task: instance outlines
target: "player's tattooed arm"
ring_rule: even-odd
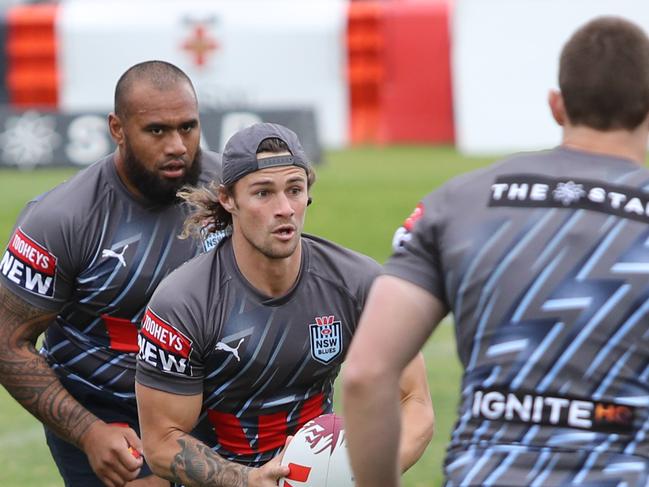
[[[188,486],[200,486],[245,487],[249,487],[248,478],[251,468],[227,461],[214,452],[204,444],[189,435],[185,434],[176,439],[181,450],[174,457],[169,469],[173,476],[173,481]]]
[[[47,312],[34,307],[15,295],[0,284],[0,381],[10,394],[26,409],[62,437],[78,446],[83,434],[97,418],[80,405],[64,388],[43,357],[39,355],[35,348],[37,338],[45,331],[57,313]]]

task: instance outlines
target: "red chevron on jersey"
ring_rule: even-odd
[[[323,414],[323,406],[324,396],[321,392],[304,401],[300,409],[297,423],[292,423],[289,427],[288,418],[288,413],[284,411],[252,417],[239,417],[232,413],[223,412],[212,409],[207,410],[208,419],[213,428],[219,443],[230,452],[240,455],[248,455],[271,451],[280,448],[284,445],[288,435],[293,434],[308,422]],[[253,445],[249,439],[249,436],[257,440]]]
[[[148,308],[142,322],[142,326],[140,332],[143,336],[163,349],[169,352],[187,359],[191,351],[191,340],[181,333],[168,323],[163,320]]]

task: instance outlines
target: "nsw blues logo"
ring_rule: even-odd
[[[217,247],[220,242],[226,237],[231,236],[231,228],[229,225],[226,229],[222,230],[213,230],[206,227],[201,228],[201,237],[203,252],[208,252],[213,249]]]
[[[335,321],[335,316],[331,315],[329,316],[315,317],[316,323],[309,325],[311,350],[311,354],[314,360],[324,364],[328,364],[341,354],[343,348],[342,343],[343,339],[341,321]]]

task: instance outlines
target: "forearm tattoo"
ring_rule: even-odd
[[[175,455],[170,468],[174,482],[181,483],[188,487],[214,486],[223,487],[247,487],[250,468],[225,460],[204,444],[189,435],[182,435],[177,441],[181,450]]]
[[[26,409],[62,437],[77,445],[82,435],[97,418],[80,405],[64,388],[43,357],[39,355],[35,348],[36,340],[54,318],[55,314],[45,312],[30,305],[0,285],[0,381],[10,394]]]

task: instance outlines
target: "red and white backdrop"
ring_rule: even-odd
[[[559,133],[545,104],[548,90],[556,86],[558,50],[577,26],[602,13],[622,15],[649,29],[649,2],[626,0],[368,0],[63,0],[53,3],[9,7],[0,30],[6,31],[4,79],[6,90],[0,101],[9,100],[0,113],[0,164],[12,164],[20,153],[25,165],[40,165],[66,156],[67,152],[39,156],[39,147],[54,144],[60,152],[72,136],[76,151],[87,159],[111,145],[109,138],[94,146],[84,140],[105,129],[102,119],[112,108],[114,88],[119,75],[132,64],[149,59],[163,59],[182,67],[194,81],[203,110],[219,114],[207,127],[211,148],[220,149],[231,133],[242,126],[267,117],[291,123],[318,147],[338,148],[357,143],[451,143],[467,154],[494,154],[545,147],[558,143]],[[28,142],[25,133],[42,133],[54,132],[37,144]],[[16,145],[16,135],[23,134],[26,141]],[[54,115],[65,118],[60,129]]]
[[[218,1],[196,0],[163,1],[159,0],[69,0],[61,4],[57,24],[60,88],[59,108],[65,111],[106,110],[112,106],[115,82],[120,73],[135,63],[150,59],[163,59],[182,67],[195,83],[202,105],[233,108],[294,108],[313,107],[322,142],[328,146],[339,147],[347,143],[348,97],[345,73],[347,57],[342,45],[346,27],[346,0],[312,0],[300,3],[294,0],[226,0]]]

